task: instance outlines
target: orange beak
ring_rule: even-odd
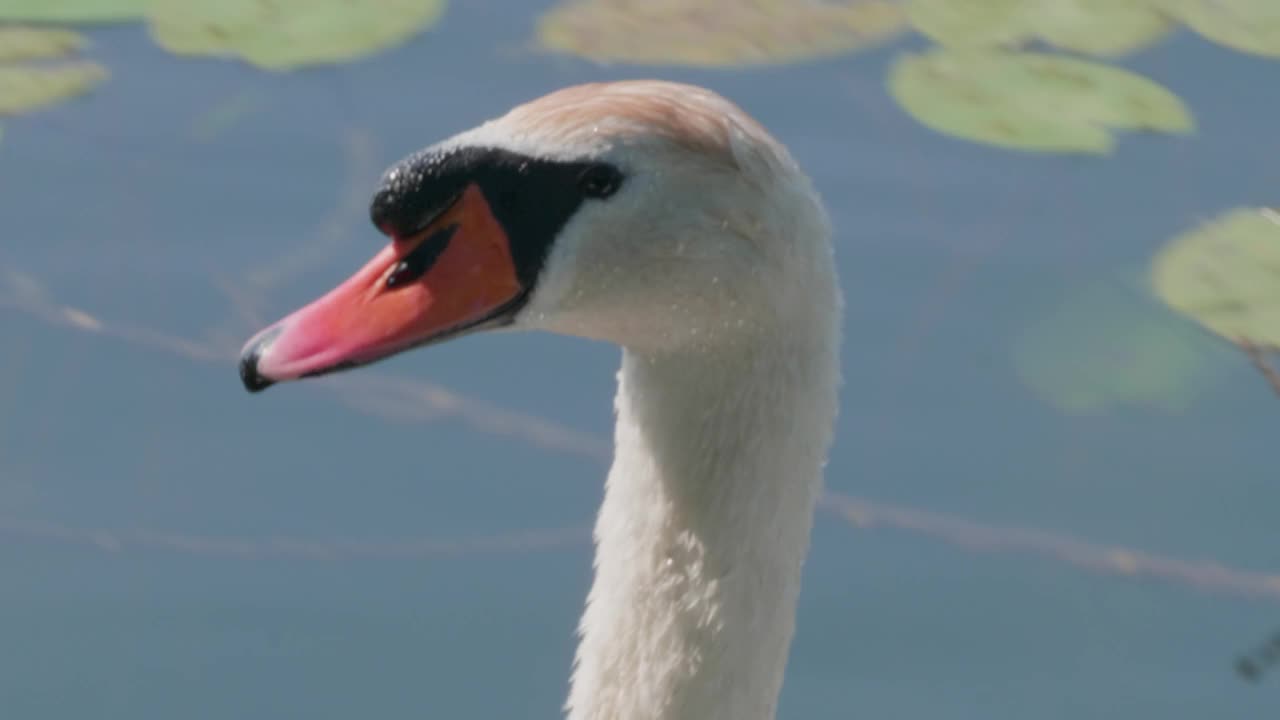
[[[245,388],[255,393],[277,382],[319,375],[368,364],[415,347],[485,327],[508,323],[527,294],[519,279],[508,238],[479,188],[470,184],[451,207],[411,237],[396,238],[357,273],[324,296],[255,335],[242,349],[240,372]]]

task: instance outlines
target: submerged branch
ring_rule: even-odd
[[[262,559],[274,557],[331,560],[369,558],[396,559],[487,554],[540,552],[576,545],[585,545],[591,536],[588,528],[570,528],[529,531],[460,539],[359,540],[351,539],[317,540],[281,537],[241,538],[189,535],[148,530],[92,530],[71,528],[53,524],[24,523],[0,519],[0,538],[7,537],[18,541],[51,543],[76,546],[91,546],[107,552],[121,552],[127,549],[156,550],[207,556]]]
[[[1236,343],[1241,348],[1253,365],[1260,373],[1276,395],[1280,396],[1280,371],[1276,370],[1269,357],[1269,353],[1275,352],[1275,348],[1263,348],[1247,340],[1241,340]]]
[[[1237,569],[1209,561],[1186,561],[1122,547],[1100,545],[1058,533],[987,525],[959,517],[888,504],[829,492],[821,499],[820,508],[861,529],[884,528],[927,536],[970,551],[1013,552],[1039,556],[1092,572],[1128,578],[1146,578],[1217,593],[1280,600],[1280,575]],[[398,541],[215,538],[141,530],[113,531],[75,529],[56,525],[0,521],[0,539],[91,546],[110,552],[134,548],[217,556],[334,559],[357,557],[411,558],[437,555],[549,551],[589,542],[589,531],[578,528],[535,531],[469,539],[413,539]],[[606,439],[567,428],[549,420],[488,405],[437,385],[368,371],[362,374],[324,378],[316,382],[354,410],[397,421],[418,422],[445,419],[457,420],[480,432],[510,437],[542,448],[600,462],[608,461],[610,449]],[[212,346],[141,327],[107,322],[83,310],[55,303],[34,278],[11,269],[0,273],[0,310],[20,311],[51,325],[107,337],[192,360],[234,366],[237,348]],[[1280,394],[1280,378],[1256,348],[1253,352],[1262,370]],[[417,399],[417,404],[404,403],[405,398]]]

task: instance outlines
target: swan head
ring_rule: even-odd
[[[243,348],[239,372],[247,389],[255,392],[277,382],[320,375],[368,364],[412,348],[487,329],[538,329],[597,339],[652,353],[738,341],[785,326],[834,318],[838,304],[825,215],[810,184],[784,148],[734,104],[705,89],[668,82],[632,81],[569,87],[517,107],[505,115],[406,157],[385,173],[371,203],[371,220],[391,242],[361,269],[332,291],[255,335]]]

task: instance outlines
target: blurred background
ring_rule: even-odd
[[[382,170],[402,156],[556,88],[591,81],[653,76],[705,85],[738,102],[786,143],[816,182],[832,214],[847,310],[842,407],[779,716],[783,718],[1270,718],[1279,707],[1280,587],[1274,445],[1280,402],[1268,378],[1268,349],[1280,345],[1280,199],[1280,12],[1270,0],[607,1],[443,0],[0,0],[0,716],[7,720],[559,716],[590,567],[589,533],[608,460],[616,348],[567,338],[508,334],[478,337],[253,398],[235,376],[236,350],[256,329],[329,288],[365,261],[384,241],[367,222],[367,200]]]

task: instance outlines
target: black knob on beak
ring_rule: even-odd
[[[241,380],[246,390],[251,393],[258,393],[276,382],[261,375],[258,370],[259,359],[279,333],[279,328],[261,334],[249,342],[242,350],[239,365],[239,372]]]

